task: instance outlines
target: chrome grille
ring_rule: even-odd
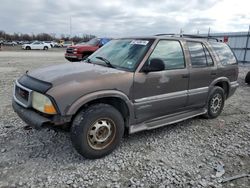
[[[73,54],[74,49],[72,48],[67,48],[66,51],[68,53],[72,53]]]
[[[21,85],[16,81],[14,88],[14,92],[13,96],[15,101],[22,106],[27,108],[27,107],[31,106],[31,98],[32,90],[29,89]]]

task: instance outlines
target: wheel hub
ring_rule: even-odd
[[[93,123],[88,132],[88,142],[90,146],[94,149],[102,149],[104,148],[112,142],[114,135],[114,124],[112,120],[106,119],[100,119]]]
[[[213,113],[217,113],[221,107],[222,102],[222,98],[221,95],[217,94],[211,99],[211,110]]]

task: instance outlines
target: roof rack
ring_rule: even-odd
[[[206,36],[196,35],[184,34],[181,36],[189,38],[196,38],[205,39],[210,40],[208,39],[216,40],[218,42],[220,41],[216,38],[211,36]]]
[[[154,36],[175,36],[177,34],[169,33],[167,34],[157,34]]]
[[[211,36],[204,36],[198,35],[184,34],[174,34],[170,33],[168,34],[157,34],[154,36],[165,36],[178,37],[193,38],[205,39],[210,40],[208,39],[217,40],[215,41],[219,42],[219,39],[216,38]]]

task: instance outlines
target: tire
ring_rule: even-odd
[[[31,48],[32,47],[28,46],[24,49],[29,50],[31,50]]]
[[[223,109],[225,100],[225,93],[223,89],[221,87],[215,86],[211,91],[208,99],[207,106],[207,113],[203,116],[208,119],[212,119],[218,117],[221,113]]]
[[[249,71],[246,76],[245,79],[245,83],[250,84],[250,71]]]
[[[48,50],[48,47],[46,46],[42,49],[44,50]]]
[[[86,158],[91,159],[95,159],[100,158],[111,153],[119,144],[121,140],[124,133],[124,121],[122,116],[120,112],[111,105],[105,104],[99,103],[101,104],[96,104],[91,106],[84,110],[78,113],[74,120],[72,124],[71,131],[71,140],[73,145],[79,154]]]

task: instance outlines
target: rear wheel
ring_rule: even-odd
[[[48,50],[48,47],[46,46],[45,45],[44,50]]]
[[[210,93],[211,93],[208,100],[207,107],[207,113],[204,115],[205,117],[210,119],[218,117],[223,109],[225,100],[225,96],[224,91],[221,87],[215,86],[217,87],[214,87]]]
[[[31,48],[32,47],[28,46],[24,49],[29,50],[31,50]]]
[[[119,111],[112,106],[107,104],[97,104],[91,106],[85,110],[81,111],[75,118],[72,125],[71,130],[71,139],[73,144],[75,148],[80,154],[86,158],[94,159],[102,157],[112,152],[119,144],[124,133],[124,121],[122,116]]]

